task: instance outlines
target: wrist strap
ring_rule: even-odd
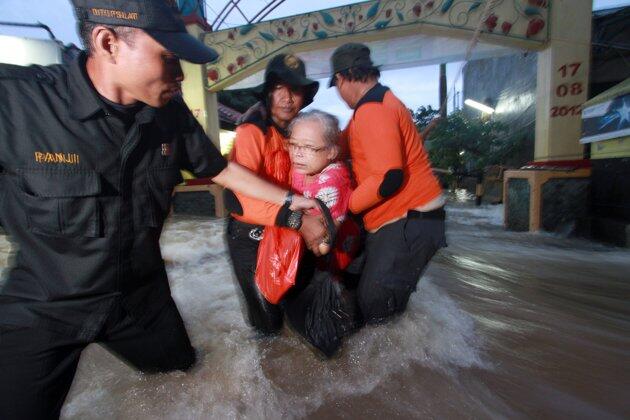
[[[326,222],[326,226],[331,246],[334,246],[336,239],[336,229],[332,215],[329,209],[324,202],[317,198],[315,198],[320,208],[320,210]]]
[[[275,221],[275,225],[278,226],[284,227],[288,227],[288,219],[292,212],[289,208],[289,204],[284,204],[280,209],[276,217]]]

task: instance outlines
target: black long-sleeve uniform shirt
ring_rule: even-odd
[[[138,110],[131,126],[122,123],[99,97],[85,71],[85,54],[68,65],[22,67],[0,64],[0,222],[16,245],[17,251],[11,268],[0,282],[0,323],[50,329],[89,340],[95,338],[114,305],[122,305],[130,315],[142,323],[154,317],[171,297],[158,240],[169,209],[173,187],[182,181],[179,169],[186,169],[202,177],[214,177],[228,165],[180,98],[158,109],[145,105]]]

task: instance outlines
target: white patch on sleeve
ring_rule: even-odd
[[[339,192],[337,188],[333,186],[323,188],[317,192],[316,198],[320,199],[329,209],[336,205],[339,199]]]
[[[318,177],[318,184],[323,184],[327,182],[330,178],[330,176],[323,173]]]

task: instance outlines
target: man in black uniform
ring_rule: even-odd
[[[174,186],[182,181],[179,169],[186,169],[247,195],[299,209],[310,206],[310,200],[292,196],[280,188],[264,182],[234,163],[228,164],[212,144],[179,96],[183,77],[179,58],[199,64],[215,60],[217,53],[186,33],[185,24],[166,0],[74,0],[81,34],[88,50],[69,65],[19,67],[0,64],[0,222],[18,246],[14,264],[0,285],[0,420],[57,418],[73,379],[82,349],[96,341],[135,367],[147,373],[189,369],[195,362],[195,354],[171,294],[158,242]]]

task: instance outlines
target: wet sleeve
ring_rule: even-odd
[[[365,157],[367,167],[367,171],[370,175],[355,189],[350,198],[349,208],[355,214],[360,213],[372,207],[396,192],[402,184],[403,166],[403,139],[396,113],[380,104],[376,103],[369,103],[363,105],[357,112],[353,134],[353,141],[355,141]]]
[[[263,146],[265,139],[264,134],[259,128],[252,124],[243,124],[237,128],[233,149],[230,156],[231,160],[249,169],[260,176],[263,172]],[[279,205],[251,198],[235,192],[234,195],[240,208],[240,212],[234,212],[242,216],[247,222],[262,225],[274,225],[279,212],[281,208]]]
[[[185,128],[183,136],[184,140],[184,149],[181,164],[183,168],[193,173],[200,178],[214,177],[220,173],[227,165],[227,161],[221,154],[210,138],[206,134],[201,126],[186,106],[183,103],[179,109],[184,113],[184,124]]]

